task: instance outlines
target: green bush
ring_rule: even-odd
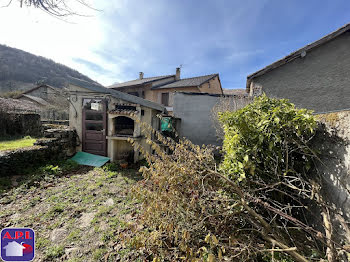
[[[284,176],[291,172],[301,171],[304,167],[307,171],[312,163],[310,162],[312,153],[307,144],[315,130],[316,126],[316,122],[311,111],[304,109],[298,109],[291,103],[284,99],[280,99],[268,98],[265,94],[247,106],[235,112],[225,112],[219,113],[219,118],[223,125],[225,134],[223,147],[224,155],[224,160],[219,168],[226,173],[232,179],[240,181],[244,180],[249,176],[253,176],[260,177],[265,179],[278,181]]]

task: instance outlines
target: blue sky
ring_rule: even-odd
[[[71,25],[35,11],[21,10],[17,7],[8,9],[6,18],[4,11],[0,9],[0,23],[10,22],[14,14],[20,14],[21,20],[8,29],[0,28],[0,43],[23,49],[30,52],[47,57],[72,67],[105,85],[137,78],[138,72],[143,71],[146,77],[157,75],[174,74],[176,67],[182,65],[182,78],[219,72],[223,88],[244,88],[246,76],[299,48],[320,38],[325,35],[350,22],[350,0],[319,1],[309,0],[236,0],[146,0],[99,0],[91,3],[96,7],[104,11],[98,12],[85,11],[94,15],[88,18],[70,18]],[[18,30],[18,34],[13,34],[10,29]],[[26,29],[22,24],[30,24]]]

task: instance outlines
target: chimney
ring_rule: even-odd
[[[176,73],[175,80],[180,80],[180,76],[181,70],[179,66],[177,69],[176,67]]]
[[[139,79],[142,80],[144,75],[144,73],[143,72],[139,72]]]

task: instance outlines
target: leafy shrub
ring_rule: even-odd
[[[316,122],[310,111],[303,109],[296,109],[295,106],[284,99],[273,99],[264,95],[259,97],[251,104],[235,112],[223,112],[219,113],[221,122],[223,123],[225,134],[223,149],[225,153],[224,160],[220,168],[233,179],[240,181],[244,180],[248,176],[254,176],[271,180],[280,181],[282,176],[295,172],[296,164],[300,165],[296,168],[305,167],[307,172],[311,165],[312,153],[307,144],[311,137],[316,127]]]

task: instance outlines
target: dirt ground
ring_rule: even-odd
[[[103,168],[78,167],[68,172],[64,172],[52,165],[41,170],[42,174],[39,179],[25,183],[16,181],[23,179],[22,177],[11,178],[13,187],[0,195],[0,227],[29,227],[35,230],[36,236],[36,252],[35,261],[142,261],[142,259],[120,240],[120,236],[129,229],[135,220],[140,205],[131,199],[128,195],[130,188],[141,177],[135,169],[119,169],[112,165]]]

